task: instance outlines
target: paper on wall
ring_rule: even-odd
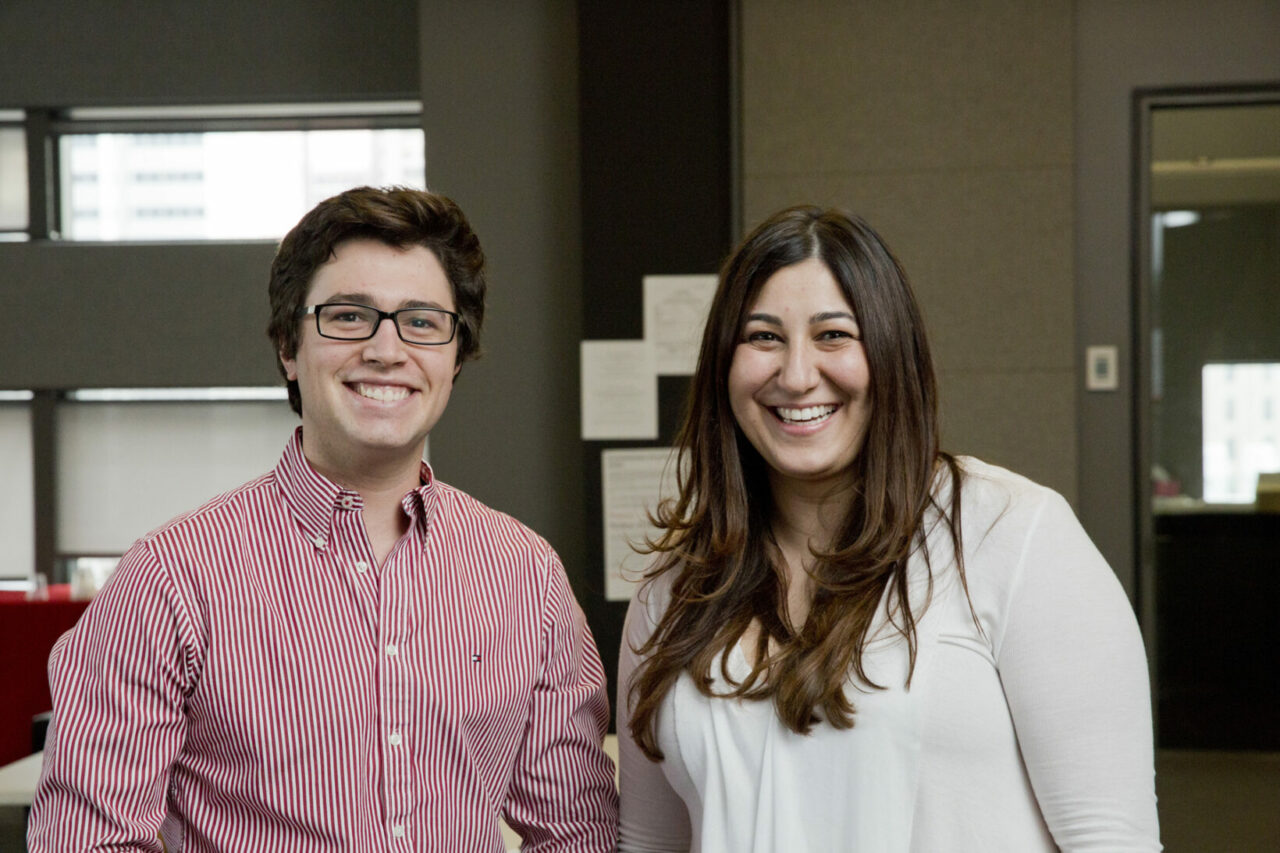
[[[635,439],[655,440],[658,436],[657,380],[650,347],[643,341],[581,341],[581,404],[582,436],[584,440]]]
[[[671,447],[603,450],[601,456],[603,503],[605,586],[606,600],[627,602],[651,559],[651,555],[638,553],[630,546],[655,537],[659,531],[648,520],[648,513],[655,513],[661,499],[677,496],[677,485],[674,451]]]
[[[648,275],[643,278],[644,304],[644,336],[653,348],[655,369],[659,375],[690,375],[694,372],[709,308],[717,283],[717,277],[713,275]]]

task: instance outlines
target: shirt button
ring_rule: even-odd
[[[392,643],[387,645],[385,649],[387,655],[393,657],[398,654],[398,649],[396,644]]]
[[[344,508],[349,509],[354,506],[354,499],[348,496],[345,496],[340,499],[340,505]]]
[[[399,746],[402,742],[402,738],[399,732],[393,732],[389,737],[389,741],[391,745],[395,746]]]
[[[326,546],[326,541],[325,537],[321,536],[317,536],[312,539],[314,546],[318,549],[322,549]]]
[[[357,572],[362,573],[366,572],[369,568],[369,564],[364,561],[359,561],[355,563],[355,568]]]
[[[392,825],[391,833],[394,838],[403,838],[405,834],[405,830],[404,826],[400,824]]]

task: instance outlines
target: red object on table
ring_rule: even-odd
[[[47,676],[47,664],[50,652],[56,640],[76,623],[89,601],[71,601],[69,585],[54,585],[49,588],[49,599],[45,601],[28,601],[22,592],[0,591],[0,681],[4,694],[0,702],[0,766],[10,763],[31,754],[31,722],[35,715],[51,710],[52,706]]]

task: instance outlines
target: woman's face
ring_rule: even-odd
[[[775,488],[789,480],[814,484],[833,483],[843,478],[862,448],[870,415],[869,370],[854,309],[845,298],[831,271],[820,259],[811,258],[779,270],[768,279],[749,308],[729,370],[729,399],[737,424],[767,464]]]

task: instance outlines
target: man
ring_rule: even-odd
[[[529,529],[435,479],[421,459],[425,438],[443,413],[462,362],[477,355],[485,289],[482,248],[460,209],[445,197],[412,190],[359,188],[320,203],[284,238],[271,268],[269,329],[293,406],[303,420],[274,470],[166,525],[135,543],[80,622],[55,648],[50,665],[54,714],[28,835],[32,853],[98,850],[171,851],[501,851],[500,815],[538,851],[612,851],[618,814],[612,764],[601,748],[609,713],[600,658],[554,550]]]

